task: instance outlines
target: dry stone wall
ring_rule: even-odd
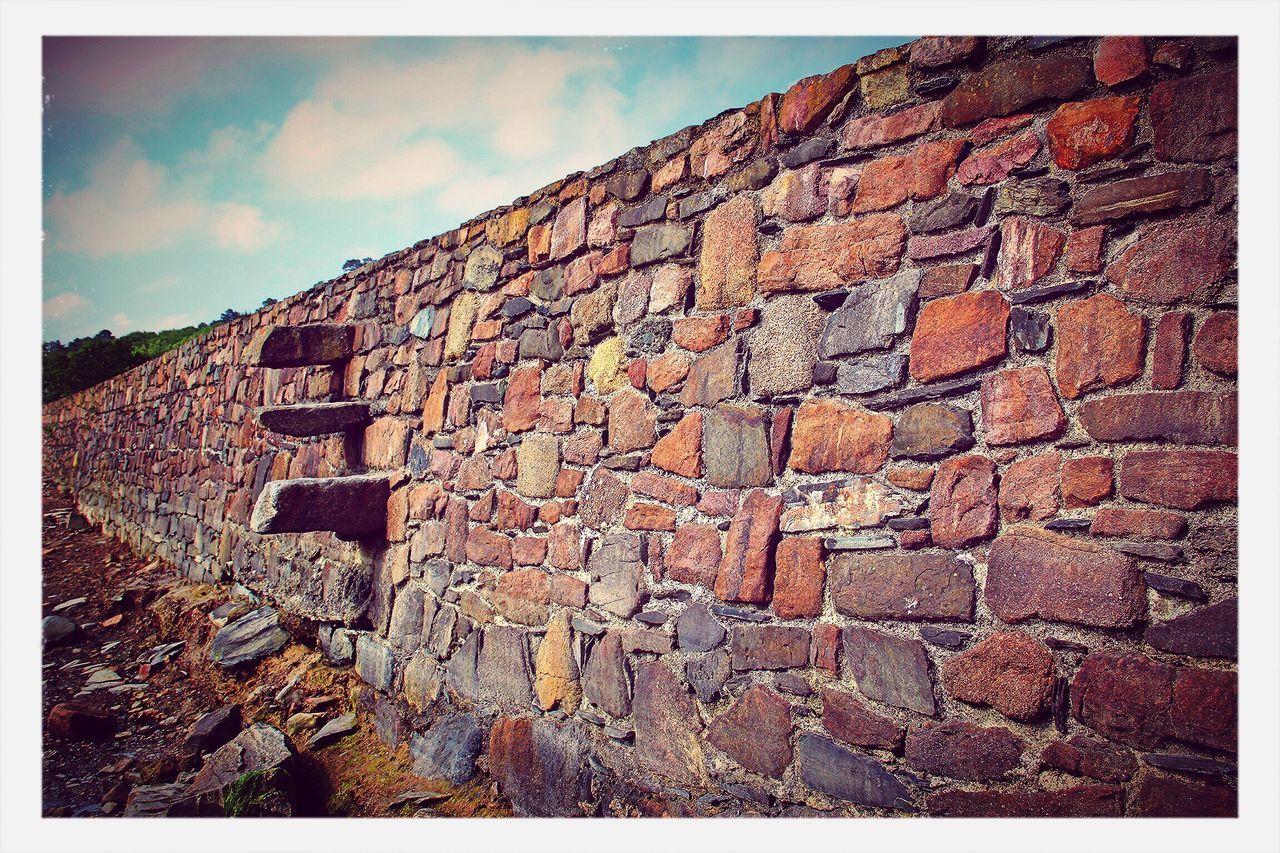
[[[465,778],[474,752],[523,814],[652,814],[1221,815],[1236,812],[1236,80],[1234,40],[1217,38],[943,38],[883,51],[682,131],[216,330],[138,369],[45,409],[46,475],[74,486],[83,510],[119,537],[203,579],[238,582],[312,624],[329,655],[355,664],[384,738],[410,741],[425,774]],[[382,472],[389,484],[385,529],[374,536],[252,533],[250,513],[268,481]],[[258,368],[245,353],[251,336],[269,327],[354,326],[353,356],[322,367]],[[258,425],[257,407],[349,400],[370,404],[368,424],[330,435],[289,437]]]

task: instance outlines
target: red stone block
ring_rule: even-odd
[[[1186,311],[1173,311],[1162,314],[1156,325],[1152,350],[1152,387],[1164,390],[1176,389],[1181,383],[1187,352],[1187,337],[1190,327],[1190,313]]]
[[[901,747],[905,731],[903,726],[874,712],[851,694],[824,686],[821,692],[822,704],[822,723],[825,729],[838,739],[854,745],[895,751]]]
[[[1234,236],[1229,228],[1222,223],[1175,220],[1168,224],[1153,226],[1106,268],[1105,277],[1124,293],[1139,301],[1157,304],[1171,304],[1197,297],[1217,284],[1232,266],[1234,259]]]
[[[1103,265],[1102,250],[1106,229],[1105,225],[1073,230],[1067,237],[1066,250],[1066,269],[1071,272],[1095,273],[1101,271]]]
[[[1153,133],[1153,148],[1158,159],[1176,162],[1207,162],[1237,154],[1237,71],[1233,68],[1226,71],[1159,83],[1151,90],[1148,101]]]
[[[676,524],[676,514],[674,510],[656,504],[642,503],[636,503],[629,507],[624,518],[624,526],[632,530],[665,531],[675,530]]]
[[[813,666],[833,676],[839,676],[840,627],[826,623],[818,623],[813,630],[813,648],[812,652]]]
[[[1032,161],[1041,149],[1040,139],[1032,129],[991,147],[973,152],[961,164],[956,174],[961,183],[969,185],[987,185],[1000,182],[1016,170],[1025,166]]]
[[[1081,169],[1107,159],[1123,151],[1132,143],[1140,99],[1136,97],[1110,97],[1061,105],[1045,127],[1050,148],[1057,166],[1067,169]]]
[[[663,470],[686,477],[696,478],[702,476],[701,440],[703,416],[701,412],[690,412],[685,415],[672,431],[657,441],[653,448],[651,460],[653,465]]]
[[[1030,636],[1016,632],[997,632],[970,649],[947,660],[942,668],[943,683],[947,693],[956,699],[973,704],[990,706],[1011,719],[1026,722],[1034,721],[1045,713],[1052,695],[1054,679],[1054,659],[1048,648]]]
[[[672,340],[677,346],[696,352],[703,352],[716,346],[727,339],[731,323],[729,315],[719,315],[708,317],[686,317],[675,320],[672,327]]]
[[[999,293],[990,290],[962,294],[929,302],[920,311],[912,337],[909,366],[911,376],[921,382],[928,382],[961,374],[1003,358],[1007,352],[1007,328],[1010,306]]]
[[[1211,371],[1230,376],[1235,376],[1237,372],[1237,314],[1233,312],[1219,312],[1211,315],[1196,333],[1192,347],[1192,352],[1200,364]]]
[[[782,508],[782,498],[755,489],[748,494],[731,523],[727,536],[725,551],[716,576],[714,592],[722,601],[763,603],[769,600],[773,585],[774,541]]]
[[[795,134],[806,133],[816,127],[832,108],[843,98],[855,81],[854,65],[845,65],[827,74],[807,77],[797,82],[783,95],[778,107],[777,125],[784,133]]]
[[[932,484],[929,508],[931,536],[936,545],[947,548],[960,548],[989,538],[995,534],[999,523],[996,488],[996,465],[990,460],[976,454],[949,458],[940,465]]]
[[[761,258],[757,274],[759,288],[763,293],[825,291],[864,281],[887,277],[897,271],[906,239],[906,227],[898,214],[877,214],[838,224],[793,226],[785,231],[778,250],[765,253]]]
[[[1053,451],[1013,462],[1001,477],[999,485],[999,504],[1002,518],[1007,522],[1013,522],[1029,518],[1038,521],[1053,517],[1058,512],[1059,467],[1061,459],[1061,453]]]
[[[1051,273],[1066,241],[1066,237],[1058,230],[1037,220],[1019,217],[1011,217],[1004,220],[1001,226],[1001,239],[998,263],[993,279],[997,286],[1008,289],[1017,290],[1032,286],[1040,279]]]
[[[1113,86],[1133,79],[1145,73],[1149,66],[1146,43],[1144,37],[1108,36],[1101,39],[1094,55],[1094,74],[1098,81],[1108,86]]]
[[[938,129],[940,125],[941,102],[934,101],[899,111],[889,115],[873,114],[857,118],[846,124],[842,133],[842,144],[844,148],[853,149],[871,148],[890,144]]]
[[[823,563],[823,547],[821,539],[806,537],[784,537],[776,548],[773,608],[778,617],[787,620],[817,616],[821,613],[826,572]]]
[[[509,537],[495,533],[483,527],[476,526],[470,530],[466,540],[466,559],[479,565],[511,568],[511,541]]]
[[[991,445],[1008,445],[1040,440],[1058,435],[1066,427],[1066,418],[1052,387],[1046,369],[1038,366],[1011,369],[988,375],[982,380],[980,402],[987,443]]]
[[[1067,303],[1058,308],[1055,325],[1058,339],[1055,374],[1063,396],[1074,399],[1089,391],[1120,384],[1139,377],[1143,371],[1145,334],[1143,317],[1128,310],[1120,300],[1109,294],[1099,294],[1090,298]]]
[[[977,264],[952,264],[927,269],[921,277],[918,290],[919,299],[930,299],[941,296],[953,295],[966,291],[975,279],[979,268]]]
[[[892,421],[884,415],[869,413],[833,400],[807,400],[796,412],[792,438],[792,449],[788,464],[790,468],[808,473],[822,473],[830,471],[846,471],[854,473],[870,473],[879,469],[887,459],[892,437]]]
[[[1237,494],[1237,458],[1234,453],[1215,451],[1170,450],[1166,451],[1130,451],[1122,460],[1118,483],[1120,494],[1130,499],[1183,510],[1198,509],[1215,502],[1235,501]]]
[[[1090,528],[1090,533],[1099,536],[1130,537],[1164,539],[1178,539],[1185,535],[1187,530],[1186,519],[1182,515],[1168,511],[1127,509],[1115,507],[1105,507],[1098,510],[1093,519]]]
[[[630,485],[634,494],[647,496],[678,506],[693,506],[698,501],[698,490],[694,487],[674,478],[665,476],[649,471],[641,471],[632,476]]]
[[[790,739],[792,725],[790,704],[763,684],[751,687],[724,713],[711,722],[707,730],[707,740],[747,770],[774,778],[780,778],[793,757]]]
[[[1112,460],[1108,457],[1093,456],[1070,459],[1062,464],[1062,491],[1064,503],[1067,509],[1072,509],[1094,505],[1112,494]]]
[[[1025,744],[1010,731],[1002,727],[980,727],[964,721],[952,720],[940,723],[927,723],[909,728],[905,742],[905,757],[908,764],[914,768],[933,774],[971,781],[983,781],[1000,779],[1019,765]]]
[[[528,430],[536,426],[539,418],[539,407],[541,400],[541,383],[542,369],[537,366],[513,369],[508,380],[503,406],[503,428],[510,432],[518,432]]]
[[[873,160],[863,167],[852,208],[855,213],[885,210],[910,199],[920,200],[935,197],[945,191],[948,180],[955,174],[956,162],[966,143],[962,140],[948,140],[921,144],[908,155],[884,157]]]
[[[1065,741],[1056,741],[1047,745],[1040,756],[1042,765],[1076,775],[1083,775],[1100,781],[1117,783],[1129,780],[1136,772],[1138,764],[1132,753],[1126,750],[1112,746],[1104,741],[1082,735],[1076,735]]]

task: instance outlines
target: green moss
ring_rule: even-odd
[[[275,811],[272,807],[278,798],[278,793],[272,782],[272,773],[262,770],[245,773],[228,786],[223,798],[223,814],[228,817],[239,817],[269,814]]]

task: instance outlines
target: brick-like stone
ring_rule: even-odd
[[[1099,294],[1090,298],[1066,303],[1058,309],[1055,318],[1058,343],[1054,374],[1064,397],[1074,399],[1089,391],[1121,384],[1141,375],[1144,361],[1145,325],[1141,316],[1131,311],[1117,298],[1109,294]]]
[[[925,304],[919,314],[912,337],[909,367],[911,375],[920,382],[928,382],[961,374],[1003,358],[1007,352],[1007,328],[1010,306],[1000,294],[994,291],[982,291],[934,300]]]
[[[665,557],[665,566],[672,579],[680,583],[699,584],[709,589],[713,587],[722,557],[721,535],[713,524],[686,523],[679,526]]]
[[[805,134],[814,129],[834,106],[841,100],[856,80],[853,65],[845,65],[827,74],[807,77],[792,85],[782,97],[778,105],[777,125],[783,133]]]
[[[1059,506],[1058,498],[1060,454],[1054,451],[1018,460],[1010,465],[1000,478],[998,501],[1002,518],[1007,522],[1013,522],[1028,518],[1039,521],[1050,518],[1057,513]]]
[[[830,400],[807,400],[796,412],[792,435],[792,450],[788,463],[790,468],[808,473],[821,473],[829,471],[847,471],[853,473],[870,473],[879,469],[887,459],[892,436],[892,421],[886,416],[873,414]]]
[[[984,429],[987,443],[993,445],[1016,444],[1039,440],[1057,435],[1066,427],[1066,418],[1054,392],[1047,373],[1042,366],[1030,366],[987,375],[982,382],[980,397]]]
[[[1149,107],[1153,132],[1153,150],[1159,159],[1176,162],[1208,162],[1235,154],[1237,147],[1237,73],[1234,69],[1190,78],[1170,80],[1157,84],[1149,94]]]
[[[1215,502],[1235,501],[1237,494],[1237,456],[1233,453],[1216,451],[1163,450],[1159,451],[1130,451],[1122,460],[1118,481],[1120,494],[1133,500],[1184,510],[1199,509]]]
[[[597,468],[592,473],[583,494],[580,514],[583,522],[594,529],[601,529],[620,520],[629,491],[625,483],[608,470]]]
[[[1041,150],[1040,137],[1032,130],[1028,130],[987,148],[973,152],[961,163],[957,171],[957,178],[963,184],[983,186],[1001,182],[1015,171],[1024,167],[1032,161]]]
[[[759,490],[754,490],[747,495],[730,524],[724,554],[717,573],[714,588],[716,596],[724,601],[764,603],[768,601],[772,590],[773,572],[773,548],[782,506],[782,499]]]
[[[1068,169],[1082,169],[1120,153],[1131,144],[1140,101],[1139,97],[1106,97],[1092,100],[1065,104],[1058,108],[1044,129],[1057,167]]]
[[[765,420],[763,411],[755,407],[721,404],[704,418],[702,457],[705,465],[707,482],[714,486],[732,488],[766,486],[773,478]]]
[[[1093,83],[1089,60],[1076,57],[1059,57],[1049,59],[1010,60],[994,63],[966,77],[943,101],[942,121],[946,127],[959,127],[992,116],[1004,116],[1046,99],[1065,100]]]
[[[853,745],[895,751],[901,747],[905,731],[903,726],[870,710],[866,705],[850,693],[825,687],[821,690],[823,727],[836,738]]]
[[[653,446],[657,439],[657,410],[645,394],[629,389],[616,394],[609,400],[608,439],[609,446],[619,453],[626,453]]]
[[[854,214],[886,210],[911,199],[919,200],[932,198],[944,192],[948,181],[955,173],[957,159],[966,144],[962,139],[920,144],[909,155],[880,157],[866,164],[861,174],[852,207]]]
[[[999,255],[994,281],[999,287],[1015,290],[1024,289],[1031,286],[1052,271],[1066,240],[1065,235],[1056,229],[1038,221],[1021,217],[1011,217],[1004,220],[1001,226],[1001,239]]]
[[[793,757],[790,736],[792,726],[790,704],[764,685],[755,685],[747,690],[728,710],[710,723],[707,730],[707,740],[747,770],[774,778],[780,778]]]
[[[734,340],[693,360],[680,399],[683,406],[713,406],[722,401],[738,395],[740,387],[738,375],[739,357],[739,342]]]
[[[823,326],[824,312],[808,295],[796,294],[777,297],[768,301],[763,309],[760,323],[747,334],[750,356],[748,360],[748,382],[751,393],[758,396],[784,394],[805,390],[812,385],[813,369],[818,357],[818,342]]]
[[[901,515],[915,507],[916,502],[870,479],[861,477],[851,479],[845,484],[832,483],[819,488],[806,488],[803,493],[804,502],[786,509],[781,518],[780,527],[784,532],[793,533],[834,528],[859,528],[880,526],[888,518]]]
[[[356,330],[355,325],[323,324],[312,324],[303,326],[267,326],[259,330],[245,347],[242,357],[244,363],[266,368],[281,368],[328,364],[351,358]]]
[[[924,272],[920,280],[918,295],[920,299],[930,299],[964,292],[970,287],[978,273],[978,264],[953,264],[929,268]]]
[[[940,621],[972,621],[974,612],[974,580],[971,568],[950,554],[861,554],[844,552],[832,555],[828,560],[832,601],[836,610],[843,614],[866,620]]]
[[[972,418],[969,412],[950,405],[934,403],[921,403],[907,408],[902,412],[894,429],[890,455],[896,458],[935,459],[973,447]]]
[[[1063,463],[1061,478],[1061,487],[1064,504],[1067,509],[1073,509],[1095,505],[1111,495],[1113,491],[1113,470],[1112,461],[1109,457],[1093,456],[1070,459]]]
[[[562,207],[555,217],[550,240],[550,260],[557,260],[567,257],[585,244],[587,223],[586,219],[587,201],[586,197],[580,197]]]
[[[588,599],[591,604],[624,619],[630,617],[639,609],[644,575],[644,550],[640,537],[633,533],[614,532],[605,536],[592,551],[588,566],[592,578]]]
[[[635,757],[643,769],[679,784],[692,785],[704,784],[706,780],[705,760],[700,740],[703,727],[693,699],[667,666],[658,660],[642,664],[637,670],[635,682]]]
[[[1121,394],[1086,401],[1079,408],[1079,419],[1082,426],[1096,440],[1126,442],[1160,440],[1194,444],[1235,444],[1237,439],[1237,399],[1235,393],[1218,393],[1206,391],[1176,391]]]
[[[1149,66],[1149,62],[1145,38],[1138,36],[1108,36],[1100,39],[1094,55],[1094,73],[1098,81],[1108,86],[1114,86],[1131,80],[1145,73]]]
[[[863,281],[886,277],[897,271],[906,238],[906,230],[900,215],[884,213],[862,217],[843,224],[794,226],[784,231],[780,249],[763,254],[758,268],[758,286],[765,293],[800,291],[826,291]]]
[[[821,614],[826,573],[823,563],[822,539],[814,537],[784,537],[778,544],[775,554],[775,574],[772,607],[778,617],[785,620],[814,617]]]
[[[1233,658],[1237,656],[1238,619],[1236,599],[1232,598],[1213,604],[1202,606],[1167,621],[1148,626],[1144,634],[1144,642],[1159,650],[1173,654],[1201,657]]]
[[[843,663],[845,671],[853,675],[860,691],[871,699],[893,706],[932,716],[936,713],[936,704],[928,671],[928,658],[923,644],[919,641],[898,638],[866,628],[850,626],[843,629]]]
[[[1076,735],[1065,741],[1055,741],[1046,746],[1041,755],[1041,764],[1076,775],[1081,775],[1101,781],[1116,783],[1129,780],[1137,770],[1137,761],[1129,751],[1115,747],[1103,741],[1083,735]]]
[[[918,289],[921,275],[919,269],[901,271],[886,281],[862,286],[852,290],[838,309],[828,316],[821,338],[821,353],[824,358],[890,348],[897,336],[903,333],[914,316]],[[806,372],[811,374],[813,361],[810,361]]]
[[[1199,364],[1213,372],[1229,376],[1235,376],[1237,372],[1237,314],[1233,312],[1219,312],[1210,315],[1196,332],[1192,346],[1192,352]]]
[[[933,541],[941,547],[960,548],[989,538],[995,534],[999,521],[997,506],[996,467],[992,461],[977,454],[949,458],[940,465],[932,483],[930,498],[930,529]]]
[[[1160,539],[1178,539],[1186,534],[1187,528],[1186,518],[1177,513],[1155,510],[1130,509],[1118,507],[1103,507],[1096,512],[1090,527],[1090,533],[1099,536],[1151,538]]]
[[[888,115],[872,114],[853,119],[844,126],[841,138],[843,147],[849,149],[865,149],[887,145],[927,133],[940,127],[941,102],[934,101],[898,111]]]
[[[1143,776],[1137,786],[1132,800],[1126,813],[1132,817],[1199,818],[1235,818],[1238,814],[1237,790],[1229,785],[1217,782],[1196,780],[1150,773]]]
[[[1127,179],[1100,185],[1081,192],[1071,212],[1070,221],[1076,225],[1090,225],[1129,217],[1136,214],[1151,213],[1180,208],[1194,207],[1212,196],[1212,180],[1209,172],[1203,168]]]
[[[1146,231],[1114,261],[1107,266],[1105,277],[1125,294],[1138,301],[1157,304],[1170,304],[1186,300],[1201,301],[1205,292],[1218,283],[1232,266],[1234,259],[1234,237],[1227,225],[1211,222],[1176,221],[1155,226]]]
[[[1082,785],[1073,787],[1049,790],[1036,789],[986,790],[971,790],[951,789],[932,794],[926,800],[930,814],[942,816],[961,817],[1081,818],[1090,817],[1120,817],[1124,812],[1125,803],[1124,788],[1112,785]]]
[[[714,310],[749,303],[754,296],[757,260],[757,230],[759,226],[759,213],[750,195],[740,194],[711,212],[704,221],[701,253],[699,259],[696,304],[700,310]]]
[[[941,670],[945,690],[952,697],[972,704],[990,706],[1011,719],[1031,723],[1041,717],[1048,708],[1053,691],[1054,675],[1054,662],[1052,654],[1042,643],[1025,634],[1014,632],[997,632],[970,649],[947,660]]]
[[[307,478],[273,481],[266,484],[258,498],[252,512],[250,527],[255,533],[299,533],[315,531],[328,531],[351,536],[365,536],[384,533],[388,516],[389,481],[383,474],[331,478]]]
[[[1154,339],[1152,346],[1152,387],[1161,390],[1175,390],[1181,384],[1187,353],[1187,338],[1190,327],[1190,313],[1186,311],[1170,311],[1161,315],[1155,326]]]
[[[547,606],[550,601],[550,575],[537,569],[519,569],[501,574],[494,592],[494,605],[503,616],[514,622],[539,627],[546,623],[549,611]]]
[[[811,636],[807,628],[775,625],[747,625],[733,628],[731,638],[732,669],[739,671],[760,670],[778,670],[808,666]]]
[[[533,434],[526,437],[517,448],[516,455],[518,470],[516,481],[516,491],[527,497],[549,497],[554,494],[555,484],[560,468],[558,441],[554,435]]]
[[[989,551],[985,599],[994,614],[1005,622],[1016,623],[1035,617],[1096,627],[1129,627],[1146,617],[1145,583],[1134,559],[1091,541],[1058,534],[1027,525],[1019,525],[998,537]]]
[[[904,752],[907,763],[914,768],[936,775],[971,781],[989,781],[1003,778],[1020,763],[1025,744],[1005,727],[982,727],[963,721],[951,720],[940,723],[928,723],[910,728],[907,733]]]
[[[1071,272],[1097,273],[1103,269],[1102,252],[1107,226],[1101,225],[1076,229],[1068,235],[1066,246],[1066,269]]]

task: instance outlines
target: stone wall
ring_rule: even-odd
[[[479,725],[488,769],[520,812],[535,814],[757,813],[1128,815],[1235,813],[1236,730],[1236,71],[1232,38],[945,38],[880,52],[682,131],[244,318],[116,379],[45,408],[46,475],[74,486],[84,512],[122,539],[203,579],[238,582],[311,622],[332,657],[354,660],[384,738],[409,741],[424,763]],[[266,481],[373,471],[392,477],[385,540],[342,541],[330,534],[259,536],[247,522]],[[324,322],[356,325],[355,357],[332,367],[256,368],[243,355],[257,329]],[[368,399],[377,415],[361,433],[294,440],[263,430],[251,415],[262,404]]]

